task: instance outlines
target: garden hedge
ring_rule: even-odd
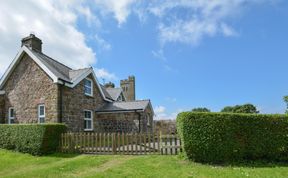
[[[56,151],[59,145],[60,137],[62,133],[66,131],[66,126],[62,124],[13,124],[9,125],[5,124],[0,124],[0,148],[13,150],[34,155],[41,155],[51,153]]]
[[[177,117],[177,130],[182,140],[184,154],[191,160],[202,162],[218,163],[251,160],[285,161],[288,161],[288,115],[274,115],[252,114],[210,113],[204,113],[182,112]]]

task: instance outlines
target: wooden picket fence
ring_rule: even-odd
[[[97,154],[120,154],[139,155],[152,154],[173,155],[177,155],[181,150],[181,142],[177,135],[168,135],[170,134],[162,135],[160,133],[154,134],[146,134],[134,133],[130,134],[126,133],[63,133],[61,136],[60,150],[64,153],[74,153]]]

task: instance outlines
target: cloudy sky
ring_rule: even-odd
[[[283,113],[286,107],[282,101],[282,95],[288,95],[288,19],[288,2],[283,0],[148,0],[21,0],[0,1],[0,76],[4,73],[8,65],[12,61],[20,47],[20,40],[32,32],[42,39],[44,52],[50,56],[74,68],[93,66],[100,81],[112,81],[118,85],[120,79],[124,79],[129,75],[136,75],[137,99],[143,99],[150,98],[158,118],[173,119],[179,112],[196,107],[207,107],[214,111],[218,111],[227,105],[254,103],[262,113]]]

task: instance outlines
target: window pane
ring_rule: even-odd
[[[85,79],[85,81],[84,85],[91,88],[92,82],[89,80]]]
[[[92,115],[90,111],[85,111],[84,114],[85,112],[85,116],[84,117],[88,119],[89,117],[91,120],[92,116]]]
[[[13,124],[14,123],[14,119],[10,119],[10,124]]]
[[[91,89],[92,88],[85,87],[85,94],[87,94],[91,95],[92,94]]]
[[[44,117],[40,117],[39,120],[40,123],[45,123],[45,118]]]
[[[9,116],[12,118],[14,117],[14,109],[11,108],[10,111],[9,115],[10,114]]]
[[[45,107],[44,106],[40,106],[39,109],[39,115],[41,116],[45,115]]]
[[[92,121],[90,120],[85,120],[85,129],[92,129]]]

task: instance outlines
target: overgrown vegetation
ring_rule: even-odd
[[[58,147],[61,133],[66,132],[66,126],[62,124],[18,124],[7,125],[3,124],[5,125],[0,125],[0,148],[8,149],[17,151],[25,153],[29,153],[33,155],[40,155],[55,152]]]
[[[177,128],[182,140],[184,152],[189,159],[202,162],[212,162],[216,163],[249,160],[288,161],[288,115],[273,115],[251,114],[212,113],[203,113],[185,112],[179,114],[177,118]]]

